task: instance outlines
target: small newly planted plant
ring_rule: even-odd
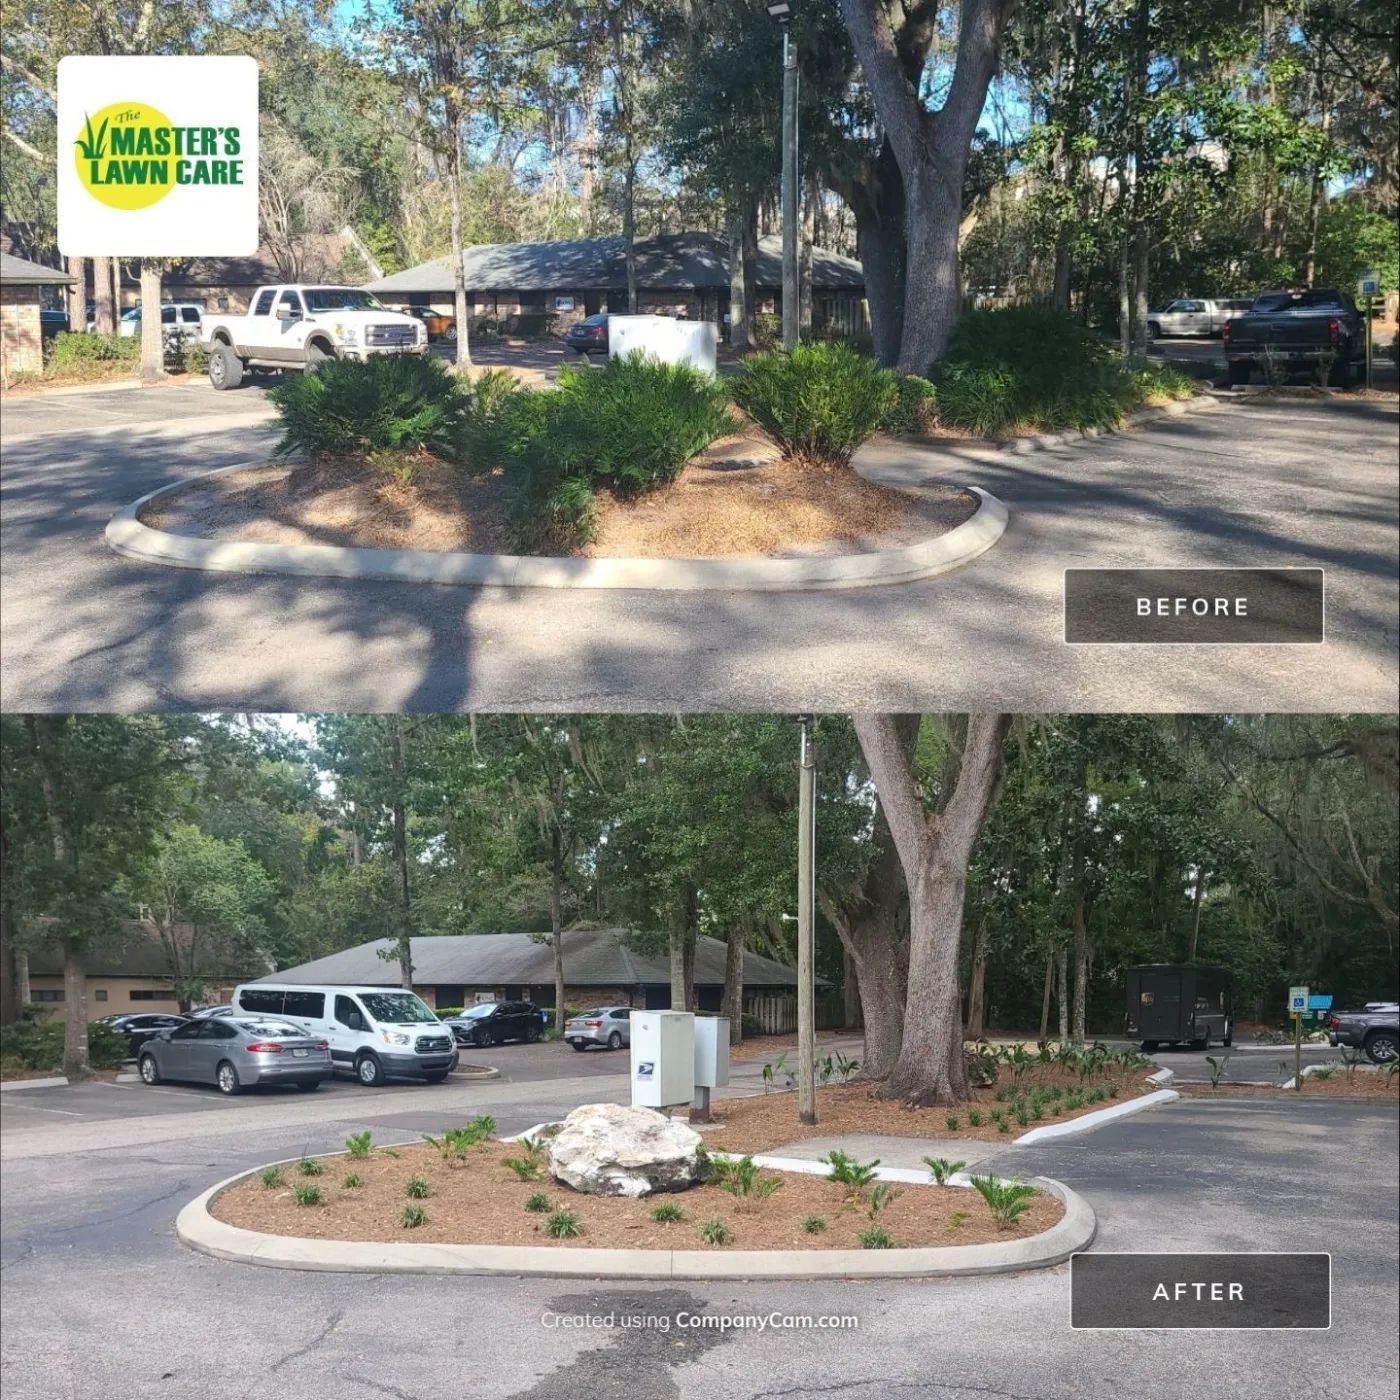
[[[410,1199],[424,1199],[432,1193],[430,1183],[425,1179],[416,1175],[409,1178],[404,1187],[405,1193]]]
[[[813,1215],[805,1218],[802,1222],[802,1228],[806,1233],[815,1235],[823,1232],[827,1226],[824,1217]]]
[[[1019,1126],[1026,1127],[1030,1121],[1027,1109],[1023,1108],[1018,1108],[1014,1115]]]
[[[1322,1081],[1329,1080],[1336,1072],[1336,1066],[1326,1065],[1314,1069],[1312,1077]]]
[[[1387,1090],[1393,1084],[1396,1074],[1400,1072],[1400,1061],[1393,1059],[1384,1063],[1380,1068],[1379,1072],[1385,1075],[1385,1079]]]
[[[859,1071],[860,1063],[857,1059],[848,1058],[838,1050],[835,1055],[836,1072],[842,1084],[846,1083]]]
[[[358,1172],[351,1171],[345,1174],[342,1179],[342,1187],[348,1189],[355,1189],[364,1185],[364,1177]]]
[[[1030,1206],[1032,1200],[1038,1193],[1036,1189],[1021,1183],[1003,1182],[992,1176],[973,1176],[972,1182],[987,1205],[999,1230],[1009,1228]]]
[[[926,1157],[922,1160],[929,1169],[935,1183],[940,1186],[946,1185],[953,1175],[960,1171],[966,1165],[962,1160],[955,1161],[945,1158],[938,1158]]]
[[[1221,1081],[1226,1075],[1229,1056],[1216,1057],[1207,1055],[1206,1059],[1210,1069],[1210,1080],[1212,1088],[1218,1088]]]
[[[313,1183],[299,1183],[293,1186],[293,1195],[296,1202],[299,1206],[313,1206],[321,1204],[322,1198],[320,1187]]]
[[[450,1166],[459,1165],[464,1161],[468,1150],[476,1142],[468,1128],[446,1129],[441,1138],[436,1138],[429,1134],[423,1134],[423,1140],[436,1149],[445,1163]]]
[[[1120,1086],[1116,1083],[1111,1083],[1106,1086],[1107,1092],[1109,1098],[1116,1098],[1120,1090]]]
[[[463,1131],[469,1134],[472,1145],[483,1144],[495,1130],[497,1126],[497,1120],[490,1115],[479,1115],[468,1124]]]
[[[372,1147],[372,1134],[368,1131],[352,1134],[345,1139],[347,1154],[351,1159],[360,1160],[366,1159],[371,1155]]]
[[[566,1209],[559,1209],[550,1213],[546,1220],[544,1230],[549,1237],[559,1239],[578,1237],[581,1233],[581,1227],[576,1212]]]
[[[980,1127],[983,1120],[983,1116],[979,1110],[971,1109],[968,1113],[968,1119],[969,1125],[975,1128]]]
[[[672,1202],[668,1202],[657,1206],[651,1211],[651,1216],[654,1221],[661,1224],[676,1223],[685,1220],[685,1213],[681,1207]]]
[[[777,1079],[780,1075],[788,1089],[792,1088],[796,1082],[795,1072],[787,1064],[787,1052],[782,1052],[775,1061],[765,1063],[762,1072],[766,1094],[775,1084]]]
[[[1341,1059],[1346,1071],[1346,1077],[1349,1083],[1353,1082],[1356,1070],[1367,1060],[1363,1052],[1347,1047],[1341,1049]]]
[[[851,1202],[863,1199],[867,1188],[874,1179],[876,1169],[879,1165],[879,1158],[865,1164],[839,1150],[833,1149],[822,1161],[829,1168],[827,1179],[847,1188],[846,1199]]]
[[[951,1214],[948,1222],[950,1227],[955,1229],[960,1227],[970,1218],[970,1213],[959,1211]]]
[[[399,1215],[399,1222],[402,1228],[417,1228],[426,1223],[428,1218],[426,1210],[422,1205],[411,1204],[403,1207]]]
[[[902,1193],[887,1183],[882,1183],[873,1187],[870,1194],[868,1206],[868,1215],[872,1222],[876,1221],[881,1213],[887,1209]]]
[[[1030,1118],[1034,1121],[1039,1121],[1043,1119],[1044,1115],[1044,1109],[1039,1102],[1032,1104],[1029,1112]]]
[[[551,1203],[547,1194],[543,1191],[532,1193],[525,1202],[524,1208],[527,1212],[536,1213],[545,1213],[551,1210]]]
[[[877,1226],[873,1226],[858,1233],[858,1240],[863,1249],[890,1249],[894,1247],[893,1239],[884,1229]]]
[[[282,1168],[273,1166],[262,1169],[259,1173],[259,1178],[263,1187],[267,1189],[274,1189],[283,1185],[284,1177]]]
[[[525,1182],[538,1180],[543,1173],[543,1167],[540,1161],[529,1157],[523,1158],[512,1157],[503,1159],[503,1165],[513,1172],[520,1180]]]
[[[958,1131],[960,1124],[960,1120],[957,1114],[947,1114],[945,1117],[945,1125],[948,1131],[953,1132]]]
[[[832,1055],[828,1054],[816,1060],[814,1066],[815,1075],[819,1083],[824,1086],[829,1083],[835,1071],[834,1061]]]
[[[743,1203],[757,1203],[767,1199],[784,1184],[781,1177],[763,1177],[750,1154],[738,1159],[720,1159],[712,1163],[711,1178],[719,1187],[733,1195]]]
[[[1010,1124],[1004,1117],[996,1121],[996,1127],[999,1134],[1008,1134],[1010,1130]]]
[[[320,1160],[303,1157],[298,1163],[297,1170],[300,1175],[310,1177],[321,1176],[325,1170],[324,1164]]]
[[[733,1233],[723,1221],[717,1218],[713,1218],[703,1222],[700,1228],[702,1237],[708,1245],[725,1246],[733,1240]]]

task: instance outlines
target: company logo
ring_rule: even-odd
[[[74,161],[81,186],[95,199],[116,210],[139,210],[154,206],[177,186],[243,186],[246,178],[242,135],[238,126],[175,124],[157,108],[137,102],[117,102],[87,116],[75,143]]]

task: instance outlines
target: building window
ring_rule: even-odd
[[[106,989],[98,989],[95,993],[95,1000],[98,1002],[106,1002],[108,999],[108,993]]]
[[[35,1003],[62,1003],[65,999],[65,992],[61,990],[36,990],[31,992],[31,1000]]]
[[[131,990],[129,999],[137,1001],[177,1000],[175,992],[171,990]]]

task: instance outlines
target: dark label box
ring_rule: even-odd
[[[1288,569],[1229,569],[1187,568],[1102,569],[1070,568],[1064,572],[1064,640],[1071,644],[1321,644],[1324,639],[1324,571],[1320,568]]]
[[[1153,1254],[1083,1253],[1071,1257],[1071,1326],[1078,1329],[1180,1328],[1195,1329],[1266,1328],[1326,1329],[1330,1326],[1331,1260],[1328,1253],[1220,1253]]]

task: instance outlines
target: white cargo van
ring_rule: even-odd
[[[353,1075],[365,1086],[381,1085],[388,1077],[412,1077],[438,1084],[457,1066],[458,1055],[453,1034],[414,992],[385,987],[284,985],[262,982],[237,986],[232,1001],[234,1015],[276,1015],[328,1040],[334,1070]]]

